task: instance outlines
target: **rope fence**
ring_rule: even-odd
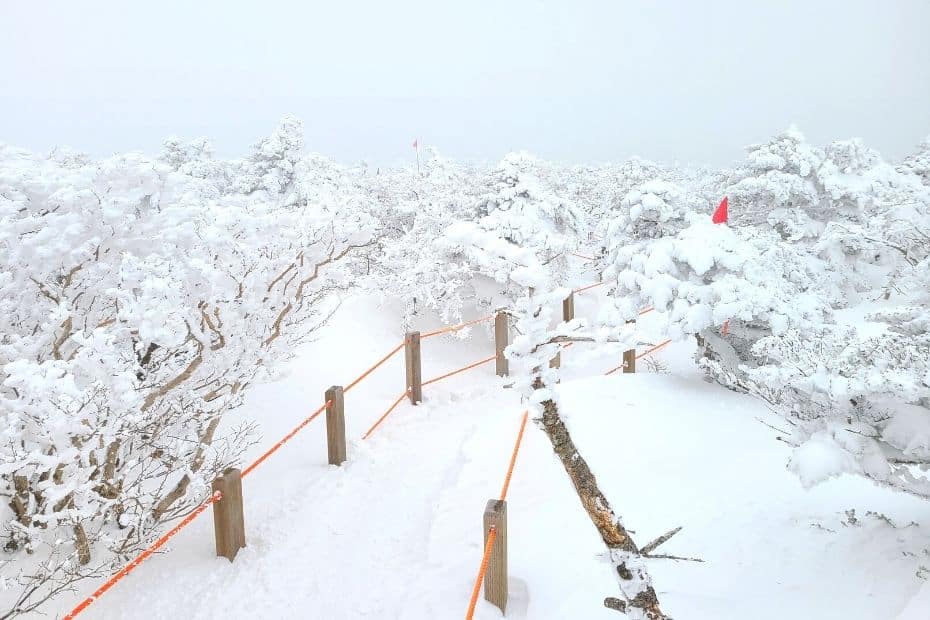
[[[497,376],[507,376],[508,366],[504,351],[509,343],[509,329],[506,312],[497,313],[423,333],[411,332],[395,347],[344,387],[334,386],[327,391],[325,402],[240,472],[236,469],[228,470],[214,482],[214,492],[174,526],[124,566],[64,616],[64,620],[75,618],[191,523],[209,507],[213,505],[217,554],[232,560],[239,548],[245,547],[242,507],[241,481],[326,411],[327,437],[331,464],[340,465],[345,459],[345,436],[343,395],[351,390],[400,352],[405,351],[406,373],[406,388],[361,437],[366,441],[406,397],[415,405],[422,401],[421,388],[497,360]],[[491,320],[495,321],[495,354],[425,381],[421,380],[420,339],[454,333],[473,325]],[[500,537],[498,547],[506,547],[506,533],[497,522],[506,518],[505,506],[507,493],[528,417],[525,411],[499,499],[490,501],[486,516],[493,524],[485,529],[487,537],[484,555],[467,617],[471,619],[479,590],[490,562],[493,570],[495,563],[491,560],[496,539]],[[610,374],[622,368],[627,372],[633,371],[634,360],[659,350],[671,341],[667,340],[639,354],[633,350],[624,353],[624,364],[606,373]],[[602,281],[575,289],[563,305],[563,320],[568,321],[574,318],[573,295],[609,283]],[[495,578],[491,593],[499,598],[500,580]],[[640,316],[655,309],[650,307],[641,311]],[[558,365],[560,356],[556,355],[551,364]],[[502,586],[506,600],[506,578]],[[503,566],[506,573],[506,553]]]
[[[469,620],[473,618],[482,583],[485,583],[485,599],[499,607],[504,613],[508,597],[506,541],[506,499],[528,418],[528,411],[524,411],[519,429],[504,480],[501,492],[498,499],[489,501],[485,511],[485,535],[486,539],[482,558],[465,617]],[[495,550],[495,542],[500,534],[499,548]]]

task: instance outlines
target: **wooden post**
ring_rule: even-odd
[[[635,373],[636,359],[636,349],[634,348],[623,352],[623,373]]]
[[[415,405],[422,401],[422,383],[421,364],[420,341],[420,331],[407,333],[405,340],[406,380],[406,385],[411,403]]]
[[[488,500],[483,520],[484,532],[484,541],[486,546],[491,526],[496,530],[495,539],[490,556],[484,582],[484,595],[485,599],[496,606],[505,614],[508,597],[507,528],[507,520],[506,501],[496,500]]]
[[[572,292],[568,297],[563,300],[562,310],[563,316],[563,321],[567,322],[573,320],[574,316],[574,293]],[[561,360],[561,351],[550,360],[549,368],[560,368]]]
[[[508,317],[503,311],[498,311],[495,316],[495,339],[496,361],[496,374],[501,377],[509,375],[509,361],[504,354],[504,349],[509,345],[509,324]]]
[[[241,481],[241,470],[233,468],[224,471],[222,475],[215,479],[212,486],[214,492],[219,491],[222,498],[213,504],[215,539],[217,556],[221,556],[233,561],[239,549],[246,547],[244,528],[243,505]]]
[[[341,465],[346,459],[346,447],[344,405],[344,392],[342,386],[333,386],[325,392],[326,414],[327,440],[329,463],[333,465]]]

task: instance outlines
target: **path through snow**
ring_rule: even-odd
[[[403,359],[399,355],[346,396],[349,460],[343,468],[327,466],[323,418],[318,419],[244,481],[247,546],[233,564],[214,557],[211,516],[205,514],[171,543],[172,552],[151,559],[90,608],[85,617],[94,619],[361,618],[420,620],[463,617],[482,550],[481,520],[485,502],[498,495],[523,408],[489,364],[426,388],[423,406],[401,405],[367,442],[358,439],[403,389]],[[903,609],[920,585],[914,574],[924,557],[927,527],[896,529],[864,516],[867,509],[882,512],[902,523],[929,521],[926,503],[878,489],[859,479],[845,478],[806,493],[784,467],[788,451],[756,417],[768,415],[761,403],[703,382],[689,359],[689,346],[679,344],[660,353],[674,375],[597,375],[618,362],[610,356],[586,355],[580,346],[563,353],[566,378],[560,391],[569,428],[609,499],[641,545],[675,525],[685,527],[662,551],[704,557],[706,564],[653,561],[650,566],[663,607],[680,620],[802,619],[887,620]],[[619,618],[601,602],[618,591],[602,545],[541,429],[529,424],[509,494],[509,550],[512,600],[506,618],[544,620]],[[320,340],[303,348],[282,380],[254,388],[238,417],[260,421],[265,437],[246,462],[276,441],[322,401],[323,391],[333,383],[345,383],[399,342],[398,309],[380,308],[368,298],[349,301]],[[487,333],[478,328],[467,342],[438,338],[424,342],[424,380],[487,356],[492,348]],[[481,601],[476,618],[500,618],[499,611]],[[860,526],[842,525],[848,508],[857,508]],[[579,314],[592,311],[591,299],[578,301]]]

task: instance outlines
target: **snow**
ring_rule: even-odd
[[[248,545],[232,563],[214,557],[211,517],[203,515],[171,542],[171,552],[150,559],[92,606],[87,618],[283,618],[287,617],[435,619],[463,617],[482,553],[481,519],[486,501],[498,496],[523,409],[515,392],[486,365],[427,387],[421,407],[404,402],[366,442],[359,438],[403,388],[403,356],[397,356],[346,396],[348,461],[342,468],[326,465],[325,425],[318,419],[243,482]],[[562,353],[563,381],[557,391],[562,412],[575,441],[611,503],[641,545],[679,525],[685,528],[656,552],[703,558],[704,563],[650,560],[648,564],[664,610],[678,619],[699,620],[812,618],[858,620],[923,620],[930,611],[930,590],[916,577],[927,527],[906,525],[926,519],[925,502],[875,487],[860,477],[844,476],[806,492],[786,467],[791,451],[763,421],[776,427],[782,422],[756,400],[705,382],[691,360],[691,344],[679,343],[656,353],[672,374],[649,374],[642,359],[639,374],[600,376],[618,360],[577,346]],[[531,422],[521,447],[507,501],[511,598],[507,619],[618,618],[601,603],[618,592],[604,548],[543,432]],[[236,418],[260,420],[265,436],[246,461],[275,442],[321,402],[326,387],[349,380],[401,340],[402,308],[357,298],[348,300],[317,342],[306,344],[280,381],[254,388]],[[476,328],[467,340],[445,337],[424,341],[424,380],[485,357],[492,348],[487,329]],[[578,317],[596,312],[597,291],[575,297]],[[500,612],[480,599],[476,619],[501,618]],[[420,316],[414,328],[428,331],[440,323]],[[881,513],[902,527],[895,529],[866,512]]]
[[[805,488],[810,488],[819,483],[836,476],[847,473],[859,473],[861,469],[854,457],[843,449],[828,433],[822,432],[815,434],[792,452],[789,469],[797,475]]]
[[[900,526],[927,519],[924,501],[874,486],[860,477],[846,476],[807,491],[784,466],[792,449],[775,438],[779,434],[761,422],[777,426],[783,422],[756,399],[729,392],[687,373],[683,350],[691,346],[679,344],[662,351],[673,360],[675,375],[617,375],[611,382],[595,377],[562,384],[560,398],[563,416],[579,449],[597,476],[601,487],[641,545],[678,526],[685,528],[657,552],[704,559],[704,563],[653,560],[648,564],[664,611],[674,617],[700,620],[817,618],[843,620],[888,619],[904,607],[923,582],[915,576],[925,556],[926,526],[892,527],[878,518],[860,519],[859,525],[846,525],[845,510],[882,513]],[[930,600],[916,603],[926,619],[930,614]]]

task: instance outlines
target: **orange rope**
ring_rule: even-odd
[[[579,288],[573,290],[573,293],[578,293],[609,283],[606,281],[602,281]]]
[[[174,527],[162,536],[111,577],[92,594],[86,598],[66,615],[62,620],[71,620],[87,608],[121,579],[127,575],[167,542],[182,529],[190,523],[210,506],[221,498],[221,493],[217,491],[209,498],[188,515]]]
[[[651,306],[639,311],[639,315],[641,316],[646,314],[655,310],[655,308]]]
[[[425,386],[473,368],[489,362],[495,360],[497,356],[495,355],[483,359],[464,367],[445,374],[421,383]]]
[[[291,439],[324,411],[326,407],[330,405],[332,401],[327,401],[296,427],[262,455],[242,471],[241,476],[244,478],[259,465]]]
[[[421,335],[421,339],[430,337],[446,333],[458,331],[468,326],[488,320],[493,319],[495,315],[490,315],[473,320],[443,328],[430,332]]]
[[[580,258],[591,261],[597,260],[597,258],[595,257],[586,256],[578,253],[572,252],[570,252],[571,255]]]
[[[405,390],[388,409],[365,433],[362,438],[363,440],[368,438],[372,433],[381,423],[400,403],[408,394],[410,390]]]
[[[662,348],[672,342],[672,340],[668,339],[635,356],[635,359],[639,359],[656,351]],[[605,376],[610,375],[619,370],[625,367],[625,363],[620,365],[604,373]]]
[[[524,412],[522,418],[520,427],[504,482],[500,496],[500,501],[504,501],[506,498],[519,449],[521,444],[528,416],[528,412]]]
[[[466,616],[466,620],[472,620],[473,618],[481,585],[484,579],[488,565],[490,556],[496,536],[496,528],[491,526],[485,547],[483,556],[479,571],[473,590]]]
[[[343,389],[343,393],[347,392],[388,360],[405,346],[406,341],[402,342],[390,352],[382,358],[371,367],[360,375],[360,376]]]
[[[479,570],[472,593],[466,616],[466,620],[472,620],[474,615],[476,605],[481,586],[484,580],[497,532],[495,527],[491,526],[489,530],[488,536]],[[519,449],[524,435],[525,428],[528,418],[528,411],[524,411],[520,427],[511,457],[502,490],[500,496],[500,501],[504,501],[506,498]]]
[[[672,340],[668,339],[637,355],[636,354],[636,359],[643,357],[652,353],[662,348],[672,342]]]

